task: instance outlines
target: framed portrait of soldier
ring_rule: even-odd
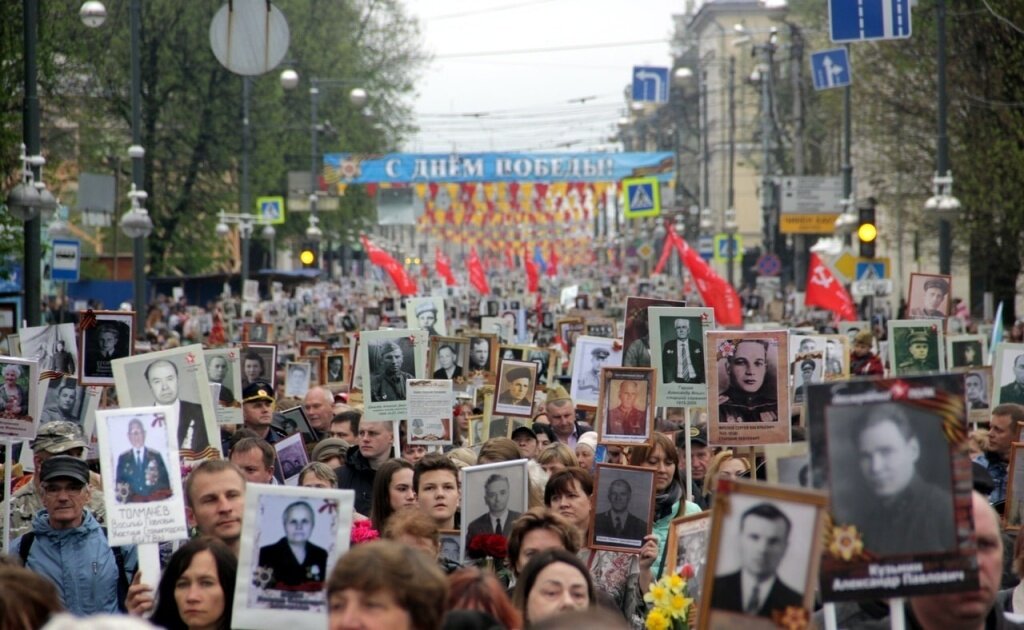
[[[34,439],[39,423],[40,415],[40,396],[37,388],[41,386],[38,363],[34,360],[9,357],[0,357],[0,373],[4,379],[0,388],[0,437],[11,439]]]
[[[603,337],[581,336],[573,348],[571,356],[571,383],[570,388],[574,401],[578,408],[596,408],[599,401],[602,367],[620,367],[622,359],[622,351],[621,344],[616,344],[615,339]]]
[[[218,349],[208,349],[204,351],[208,383],[220,385],[219,393],[216,398],[215,402],[218,424],[241,424],[243,420],[241,406],[242,381],[241,352],[239,348],[220,348]]]
[[[788,332],[769,331],[708,331],[705,338],[709,400],[718,402],[709,406],[709,439],[712,444],[736,446],[743,445],[759,445],[790,442],[790,403],[788,378],[783,360],[788,343]]]
[[[687,302],[652,298],[631,296],[626,298],[624,321],[623,346],[624,350],[622,367],[652,367],[652,348],[650,340],[650,335],[648,309],[653,306],[670,307],[685,307]]]
[[[903,376],[908,375],[926,374],[945,370],[945,347],[941,322],[918,320],[888,320],[888,347],[890,374]]]
[[[470,348],[469,337],[445,337],[439,336],[430,338],[429,347],[429,361],[431,377],[435,379],[446,379],[458,382],[466,380]]]
[[[334,386],[346,384],[346,365],[345,361],[346,353],[342,351],[328,351],[323,353],[319,356],[320,364],[320,375],[323,386]]]
[[[75,423],[80,427],[84,427],[84,417],[87,409],[85,388],[78,385],[77,379],[71,376],[50,379],[39,382],[40,390],[44,396],[41,405],[40,424],[55,421],[66,421]]]
[[[824,363],[824,372],[823,377],[825,381],[838,380],[845,380],[849,377],[850,367],[850,349],[852,342],[844,335],[833,334],[825,336]]]
[[[654,402],[656,393],[655,374],[653,368],[603,368],[601,374],[601,388],[595,419],[600,443],[620,445],[637,445],[650,443],[654,429]]]
[[[791,372],[793,401],[793,405],[800,405],[805,401],[807,388],[814,384],[824,382],[824,352],[815,352],[805,354],[791,364]]]
[[[465,370],[468,379],[475,379],[487,384],[495,384],[498,359],[498,337],[492,333],[481,332],[468,333],[469,343],[468,357]]]
[[[325,584],[330,569],[348,549],[351,534],[354,491],[264,484],[252,484],[247,486],[238,567],[239,575],[247,578],[236,580],[232,621],[239,627],[269,630],[273,628],[322,628],[328,608]]]
[[[244,389],[250,384],[257,381],[269,383],[272,387],[277,388],[276,372],[278,348],[276,344],[243,343],[240,350],[241,380],[239,392]]]
[[[20,354],[22,358],[34,360],[38,363],[40,377],[44,379],[56,378],[66,375],[77,375],[78,358],[75,337],[75,324],[67,323],[19,328],[20,338]]]
[[[243,343],[273,343],[275,340],[274,324],[266,323],[244,322],[243,325],[241,338]]]
[[[182,490],[181,470],[176,446],[177,426],[177,409],[172,406],[157,406],[102,410],[96,412],[100,470],[106,482],[103,489],[106,512],[107,537],[112,545],[153,543],[185,539],[188,534]]]
[[[174,406],[177,410],[178,427],[176,444],[183,462],[221,458],[220,436],[215,407],[208,382],[204,351],[201,345],[194,344],[177,348],[119,359],[113,361],[113,371],[120,404],[124,407],[143,407],[153,405]]]
[[[288,361],[286,365],[285,390],[285,396],[290,397],[303,398],[309,390],[311,382],[311,364],[305,361]]]
[[[510,416],[532,417],[534,395],[536,390],[536,374],[537,366],[531,362],[510,360],[500,362],[497,390],[493,410],[495,414]]]
[[[507,539],[511,532],[514,521],[528,509],[528,488],[527,459],[509,461],[468,467],[461,469],[461,508],[461,546],[464,560],[479,556],[477,550],[486,544],[486,536],[499,535]]]
[[[592,497],[592,518],[587,545],[593,549],[602,549],[625,553],[638,553],[644,543],[643,539],[652,531],[655,489],[653,469],[609,464],[598,464],[595,468],[594,491]]]
[[[950,308],[950,291],[952,283],[952,277],[948,275],[917,273],[911,273],[908,291],[907,308],[907,314],[909,319],[943,319],[948,317]]]
[[[428,337],[424,330],[386,330],[364,332],[360,338],[360,350],[356,367],[363,380],[365,410],[364,419],[377,421],[390,420],[395,421],[407,418],[407,380],[425,378]]]
[[[952,370],[964,374],[964,385],[968,418],[969,423],[975,428],[980,424],[988,424],[991,414],[992,386],[993,380],[991,367],[981,367],[977,368],[963,368]]]
[[[708,569],[703,583],[699,617],[701,628],[743,627],[748,628],[777,628],[783,619],[808,618],[814,597],[816,569],[819,563],[827,497],[824,493],[729,479],[719,479],[715,490],[708,547]]]
[[[651,307],[647,310],[650,335],[651,363],[659,376],[657,405],[664,407],[683,407],[706,404],[707,392],[706,364],[704,342],[704,332],[714,328],[714,311],[710,308],[678,307]]]
[[[446,311],[443,297],[419,297],[409,299],[406,308],[407,328],[412,329],[425,330],[429,336],[447,336],[449,333],[445,317]]]
[[[1004,342],[996,345],[993,363],[994,376],[993,385],[993,406],[1006,403],[1024,404],[1024,343],[1012,343]]]
[[[961,535],[973,528],[970,511],[962,508],[971,503],[972,471],[966,447],[967,433],[963,374],[940,374],[889,379],[875,378],[811,387],[808,404],[813,487],[829,491],[830,544],[824,551],[819,584],[825,601],[906,597],[977,589],[976,544],[973,537]],[[885,576],[891,579],[865,580],[863,576]]]
[[[946,350],[947,362],[950,369],[965,368],[978,368],[989,364],[987,353],[987,340],[984,335],[976,334],[959,334],[957,335],[947,335],[946,340]]]
[[[132,355],[133,350],[134,328],[135,318],[134,313],[118,311],[90,311],[79,312],[78,357],[83,358],[79,363],[79,383],[84,386],[94,385],[109,386],[114,384],[111,361]]]
[[[811,488],[809,447],[807,442],[794,442],[790,444],[772,444],[764,446],[766,480],[770,483],[782,484],[788,486]]]
[[[672,520],[668,530],[667,549],[664,568],[666,574],[682,574],[689,565],[693,577],[688,581],[689,596],[700,602],[700,592],[706,571],[711,517],[711,511],[704,511],[696,514],[679,517]]]

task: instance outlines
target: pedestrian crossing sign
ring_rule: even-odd
[[[660,183],[656,177],[645,177],[641,178],[623,179],[623,186],[625,202],[624,216],[628,219],[632,218],[655,217],[660,215],[661,208],[660,191]]]
[[[257,200],[257,223],[262,224],[281,224],[285,223],[285,205],[283,197],[277,196],[275,197],[259,197]]]

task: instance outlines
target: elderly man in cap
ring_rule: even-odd
[[[668,341],[662,345],[662,383],[704,383],[704,359],[700,343],[689,338],[690,334],[690,321],[686,318],[676,318],[673,323],[676,339]]]
[[[532,375],[530,370],[525,367],[514,367],[505,374],[506,388],[499,394],[498,401],[499,404],[532,408],[532,402],[529,397],[531,387]]]
[[[423,301],[418,304],[415,309],[415,315],[419,329],[426,330],[430,336],[438,336],[440,333],[436,330],[437,316],[437,306],[431,301]]]
[[[569,448],[575,451],[577,440],[583,433],[594,430],[587,423],[576,421],[576,414],[575,405],[565,388],[560,385],[557,385],[548,389],[545,405],[545,411],[548,417],[551,428],[559,442],[566,444]]]
[[[949,290],[949,284],[944,278],[931,278],[924,283],[924,295],[921,306],[910,310],[910,316],[913,318],[945,318],[947,315],[948,308],[944,306]]]
[[[77,424],[64,421],[55,421],[41,425],[34,440],[30,444],[33,451],[33,463],[35,471],[40,471],[44,462],[57,455],[65,455],[82,459],[87,446],[84,438]],[[32,520],[36,513],[43,509],[43,493],[39,476],[35,475],[30,482],[26,483],[14,493],[11,499],[10,516],[10,535],[12,539],[32,530]],[[91,474],[90,483],[97,491],[93,493],[86,507],[92,511],[97,521],[102,524],[105,519],[105,511],[99,475]]]
[[[378,358],[377,372],[371,378],[371,398],[372,402],[389,401],[406,401],[406,380],[416,378],[402,369],[404,357],[403,349],[395,341],[387,340],[370,350],[377,350]]]
[[[65,609],[78,617],[102,613],[117,613],[122,611],[129,584],[138,564],[134,545],[111,549],[105,532],[90,511],[84,508],[91,500],[90,471],[83,460],[66,455],[57,455],[43,462],[39,475],[44,509],[33,517],[32,530],[12,542],[11,553],[22,559],[25,567],[47,578],[55,584]]]
[[[596,397],[600,390],[600,378],[601,370],[609,356],[610,352],[607,348],[601,347],[595,347],[590,352],[590,361],[587,369],[582,372],[577,382],[575,391],[579,394],[586,392],[590,392]]]
[[[929,357],[929,337],[927,333],[923,331],[913,331],[907,339],[909,351],[909,357],[904,361],[898,364],[898,374],[904,375],[929,372],[937,369],[937,363]]]

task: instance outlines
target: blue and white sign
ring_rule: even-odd
[[[701,235],[698,240],[698,252],[701,257],[708,261],[712,259],[714,255],[714,240],[712,236],[708,235]]]
[[[831,32],[831,41],[838,43],[871,40],[909,38],[911,34],[910,0],[829,0],[829,8]]]
[[[837,48],[813,53],[810,58],[812,69],[814,89],[819,90],[849,86],[851,82],[851,76],[848,52],[846,48]]]
[[[78,239],[54,239],[52,243],[51,281],[78,282],[81,256],[81,245]]]
[[[879,280],[887,279],[886,266],[884,261],[858,261],[855,266],[856,281]]]
[[[669,74],[669,67],[634,66],[632,77],[632,101],[663,103],[668,102]]]

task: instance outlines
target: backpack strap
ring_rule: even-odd
[[[19,556],[23,567],[27,567],[27,562],[29,555],[35,536],[35,532],[31,530],[22,536],[19,548]]]

